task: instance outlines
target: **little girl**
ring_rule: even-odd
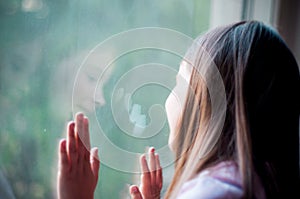
[[[231,198],[299,198],[299,136],[300,82],[299,69],[293,56],[279,35],[272,29],[259,22],[253,21],[245,21],[214,29],[199,37],[188,51],[180,67],[176,86],[166,101],[166,110],[170,128],[169,145],[176,155],[175,173],[167,191],[163,197],[168,199]],[[58,197],[66,199],[83,198],[93,198],[94,191],[98,180],[99,160],[96,149],[90,150],[88,120],[82,113],[77,113],[74,122],[69,122],[67,138],[60,141],[59,150]],[[159,158],[153,147],[149,149],[149,164],[143,155],[141,161],[142,174],[140,188],[134,185],[129,188],[133,199],[153,199],[161,197],[162,179],[162,169],[159,162]],[[221,77],[225,92],[225,98],[216,102],[211,96],[220,94],[220,100],[224,97],[219,87],[215,86],[218,77],[218,73]],[[177,98],[183,99],[184,104],[181,110]],[[213,66],[217,68],[217,72],[211,70]],[[88,143],[86,148],[82,143]],[[221,108],[225,103],[225,109]]]

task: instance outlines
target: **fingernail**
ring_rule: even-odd
[[[95,148],[95,153],[98,157],[98,148]]]
[[[73,122],[70,126],[71,130],[74,131],[75,129],[75,123]]]
[[[145,154],[142,154],[140,157],[141,160],[145,160],[146,158]]]
[[[69,128],[74,128],[74,123],[75,125],[74,121],[69,121],[68,124]]]
[[[151,153],[155,152],[155,148],[154,147],[150,147],[150,151]]]
[[[66,147],[66,142],[63,138],[60,142],[62,143],[62,147]]]
[[[63,139],[60,141],[61,145],[61,152],[65,153],[66,151],[66,141],[67,140]]]
[[[76,114],[76,118],[80,120],[82,120],[84,116],[85,115],[81,112],[79,112]]]
[[[133,186],[135,187],[132,187],[132,191],[133,193],[137,193],[138,191],[137,187]]]

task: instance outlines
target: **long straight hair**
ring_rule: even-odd
[[[196,44],[188,50],[186,57],[191,63],[193,69],[190,81],[190,85],[182,114],[178,122],[176,136],[173,145],[176,157],[174,177],[164,198],[175,198],[183,184],[194,177],[203,170],[223,161],[234,161],[238,166],[241,175],[244,194],[243,198],[255,198],[254,176],[258,175],[263,185],[267,198],[282,198],[294,194],[299,195],[299,105],[300,99],[299,95],[300,87],[299,69],[293,56],[279,35],[272,29],[259,22],[253,21],[245,21],[214,29],[196,39]],[[207,73],[205,78],[199,72],[205,64],[203,60],[208,55],[215,64],[223,80],[226,96],[226,109],[223,114],[226,119],[222,122],[216,122],[213,130],[207,127],[211,125],[212,104],[211,93],[207,87],[207,79],[214,78],[212,73]],[[208,137],[220,128],[222,129],[220,135],[211,139],[205,139]],[[203,145],[211,146],[208,151],[203,152]]]

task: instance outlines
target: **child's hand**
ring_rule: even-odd
[[[140,159],[140,163],[142,172],[141,179],[141,184],[139,188],[135,185],[132,185],[130,188],[131,199],[158,199],[160,198],[160,194],[162,187],[162,168],[161,168],[158,154],[155,154],[155,150],[153,147],[149,149],[149,167],[145,156],[146,155],[142,155]]]
[[[68,126],[67,139],[63,139],[60,143],[59,148],[59,168],[57,178],[57,183],[58,199],[93,199],[94,193],[98,179],[98,173],[100,165],[97,149],[95,148],[91,150],[90,147],[88,120],[82,113],[77,113],[74,121],[70,122]]]

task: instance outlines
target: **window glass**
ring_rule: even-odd
[[[99,44],[112,36],[135,28],[152,27],[160,27],[174,30],[193,38],[209,28],[210,0],[168,0],[160,1],[132,0],[128,1],[118,0],[84,0],[12,0],[0,2],[0,106],[1,110],[0,121],[0,198],[55,198],[56,182],[58,141],[66,135],[66,125],[76,111],[82,111],[90,117],[92,144],[97,145],[104,155],[117,161],[120,165],[125,164],[138,166],[137,162],[130,162],[112,151],[106,149],[105,144],[97,139],[100,123],[106,138],[113,144],[123,150],[142,154],[147,146],[154,146],[158,149],[167,146],[168,128],[164,111],[164,102],[175,83],[175,76],[182,57],[162,49],[144,49],[128,52],[121,56],[115,52],[123,46],[115,40],[114,45],[106,47],[100,54],[92,54],[91,49],[98,50]],[[95,198],[126,198],[128,185],[138,182],[139,175],[124,171],[104,163],[101,165],[100,178],[96,191]],[[134,74],[150,81],[152,76],[158,78],[162,75],[169,83],[169,87],[149,83],[139,87],[128,99],[121,85],[114,89],[122,79],[129,84],[135,78]],[[170,72],[161,73],[133,73],[135,67],[144,65],[150,67],[163,66]],[[132,123],[127,133],[118,127],[112,111],[111,101],[116,105],[120,122],[125,121]],[[162,124],[156,135],[141,136],[142,129],[154,121]],[[113,59],[106,71],[101,61]],[[165,176],[171,175],[171,171],[166,168]],[[151,119],[151,110],[157,115]],[[156,40],[149,33],[149,39]],[[128,43],[135,43],[133,39]]]

